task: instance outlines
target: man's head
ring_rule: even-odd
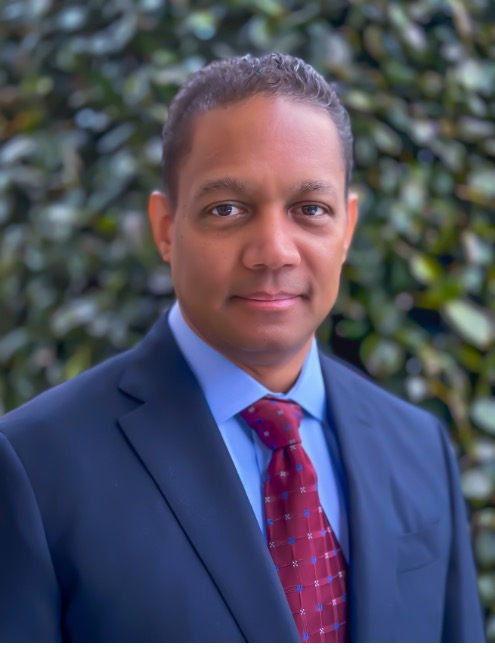
[[[249,57],[214,63],[198,73],[176,97],[165,131],[164,162],[166,194],[153,193],[150,200],[150,216],[155,240],[164,260],[170,264],[173,282],[183,315],[194,331],[214,348],[261,379],[263,369],[290,366],[298,371],[316,330],[336,301],[340,275],[357,217],[356,196],[348,196],[347,189],[352,163],[352,141],[347,114],[326,82],[306,63],[285,55],[269,55],[260,59]],[[278,382],[287,388],[298,373],[289,380]],[[238,80],[233,73],[238,65]]]

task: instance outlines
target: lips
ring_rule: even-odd
[[[243,307],[249,310],[269,312],[279,312],[288,310],[292,307],[302,298],[301,294],[282,292],[271,293],[269,292],[254,292],[246,294],[234,296],[235,301]]]
[[[248,300],[267,301],[273,301],[290,299],[299,297],[299,294],[280,292],[275,293],[261,292],[257,292],[244,295],[237,297]]]

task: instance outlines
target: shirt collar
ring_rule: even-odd
[[[177,301],[169,312],[169,324],[177,344],[196,377],[204,393],[205,397],[216,423],[220,425],[268,393],[296,401],[308,414],[321,421],[325,419],[326,396],[316,341],[314,337],[300,374],[294,386],[285,394],[273,393],[195,334],[185,321]]]

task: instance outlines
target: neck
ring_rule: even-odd
[[[306,357],[311,345],[311,339],[302,349],[283,358],[260,359],[256,360],[243,357],[241,359],[237,354],[235,357],[229,356],[227,358],[234,363],[261,384],[269,391],[275,393],[287,393],[293,386],[296,382],[299,376]]]

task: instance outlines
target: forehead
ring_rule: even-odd
[[[195,117],[192,125],[188,151],[178,168],[178,184],[179,196],[189,193],[196,185],[215,178],[228,175],[240,178],[253,186],[266,187],[270,184],[282,186],[285,180],[290,185],[306,179],[329,182],[337,188],[345,186],[345,168],[340,139],[334,123],[329,114],[322,108],[285,98],[256,96],[237,104],[217,108]]]

